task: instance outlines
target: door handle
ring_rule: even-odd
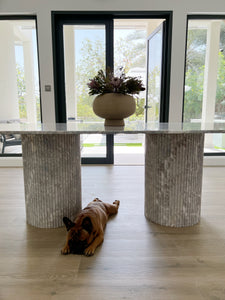
[[[150,108],[151,108],[153,107],[149,105],[145,105],[144,107],[145,109]]]

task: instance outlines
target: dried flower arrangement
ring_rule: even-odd
[[[114,76],[114,74],[110,68],[107,68],[106,72],[102,71],[104,70],[99,70],[96,76],[92,79],[91,78],[88,84],[87,84],[90,90],[88,95],[102,95],[108,93],[118,93],[126,95],[130,95],[139,94],[139,92],[146,90],[145,89],[142,82],[138,77],[134,77],[126,76],[123,70],[123,68],[120,68],[120,73],[118,76]]]

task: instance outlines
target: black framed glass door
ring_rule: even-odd
[[[97,122],[101,120],[93,113],[92,108],[93,96],[88,96],[88,90],[87,83],[91,77],[94,77],[99,69],[106,69],[107,66],[113,67],[113,49],[110,48],[112,38],[111,33],[111,20],[90,18],[86,19],[67,15],[60,17],[56,23],[55,40],[55,52],[57,60],[56,66],[57,70],[56,77],[57,86],[56,93],[56,121],[60,123],[68,123],[76,121],[83,122],[93,121]],[[81,149],[82,163],[113,163],[113,135],[107,135],[97,134],[95,135],[81,135]]]
[[[166,64],[162,66],[167,72],[162,72],[161,79],[164,93],[162,93],[160,100],[160,122],[168,120],[170,57],[171,27],[172,12],[57,12],[52,12],[53,38],[54,68],[56,108],[56,122],[93,121],[97,122],[101,120],[93,114],[92,107],[93,100],[88,94],[87,81],[96,75],[99,69],[104,69],[109,66],[112,68],[124,67],[129,76],[139,76],[146,82],[147,71],[145,62],[147,54],[147,41],[148,33],[154,31],[158,24],[164,23],[161,37],[163,42],[159,51],[162,55],[161,64]],[[113,163],[113,158],[114,140],[112,135],[82,136],[82,163]],[[137,102],[139,115],[132,117],[132,121],[137,120],[145,120],[144,105],[144,100],[145,96],[141,95],[142,100]]]

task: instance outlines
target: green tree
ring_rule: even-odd
[[[24,71],[23,67],[18,64],[16,64],[17,83],[17,90],[18,94],[19,108],[20,119],[25,119],[27,118],[26,103],[24,97],[24,96],[26,92],[25,82]]]
[[[160,71],[159,66],[155,66],[153,70],[150,73],[149,71],[148,82],[148,105],[152,106],[150,107],[152,108],[148,110],[148,119],[153,121],[153,120],[157,121],[159,116],[160,96],[160,86],[157,82],[161,81],[160,80]]]
[[[20,119],[26,119],[27,117],[27,106],[24,96],[25,98],[26,90],[26,84],[25,80],[24,71],[23,67],[21,65],[17,64],[16,67],[17,85],[17,92],[19,107],[19,115]],[[40,121],[41,117],[40,119],[40,96],[38,95],[35,96],[36,101],[37,121]]]
[[[184,121],[189,121],[192,119],[201,119],[202,109],[203,90],[204,76],[205,61],[206,43],[206,39],[207,31],[202,29],[193,29],[188,31],[187,51],[186,62],[185,90],[184,105]],[[221,27],[220,42],[220,48],[221,50],[218,56],[218,64],[217,83],[216,102],[215,111],[217,115],[225,113],[225,58],[224,54],[225,44],[225,27],[222,23]]]
[[[207,30],[205,29],[189,29],[188,32],[187,46],[186,57],[186,71],[188,71],[191,69],[197,72],[198,74],[200,68],[204,65],[205,61],[206,42],[207,34]]]
[[[78,118],[83,119],[83,118],[87,119],[95,120],[99,119],[94,113],[92,109],[92,104],[94,97],[89,95],[89,90],[87,84],[90,78],[94,77],[97,73],[99,69],[105,69],[105,55],[103,42],[100,40],[91,41],[90,39],[86,39],[83,43],[80,53],[80,60],[77,62],[76,67],[75,80],[76,78],[76,94],[78,95],[77,110]]]
[[[225,113],[225,57],[223,53],[221,52],[219,53],[218,64],[218,71],[217,82],[216,101],[215,110],[216,114],[225,116],[224,115]],[[225,40],[224,41],[225,43]]]
[[[115,47],[114,51],[115,63],[115,67],[114,65],[115,70],[121,67],[123,67],[126,73],[132,68],[139,67],[145,67],[146,61],[146,43],[145,36],[143,31],[134,31],[125,37],[121,37],[118,39],[116,39]]]
[[[198,70],[194,70],[190,68],[186,73],[186,80],[185,89],[186,87],[184,102],[184,121],[187,122],[191,120],[192,119],[201,119],[202,105],[203,90],[204,72],[204,66],[198,68]]]
[[[94,97],[88,95],[89,90],[87,86],[89,79],[94,77],[97,73],[99,69],[105,69],[105,48],[103,42],[99,39],[93,41],[87,38],[83,43],[80,53],[80,58],[76,65],[75,80],[76,78],[76,92],[78,96],[77,110],[78,112],[78,118],[82,119],[99,120],[99,119],[94,113],[92,109],[92,103]],[[120,38],[116,44],[114,50],[117,63],[114,65],[115,70],[120,67],[124,67],[126,73],[132,68],[136,66],[145,65],[145,45],[141,41],[141,37],[139,33],[136,37],[136,40],[132,40],[133,35],[129,36],[125,38]],[[137,108],[136,117],[143,119],[144,115],[144,99],[142,100],[140,99],[137,103]],[[136,41],[140,39],[139,43]]]

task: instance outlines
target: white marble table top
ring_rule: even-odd
[[[149,122],[147,123],[138,121],[130,122],[126,121],[126,122],[124,127],[105,127],[103,122],[71,122],[66,124],[64,123],[40,123],[36,124],[22,123],[0,123],[0,134],[8,134],[12,133],[16,134],[89,134],[106,133],[110,134],[123,133],[127,134],[142,133],[200,133],[225,133],[225,121],[219,121],[212,123],[201,123],[197,122],[189,123],[167,123]]]

